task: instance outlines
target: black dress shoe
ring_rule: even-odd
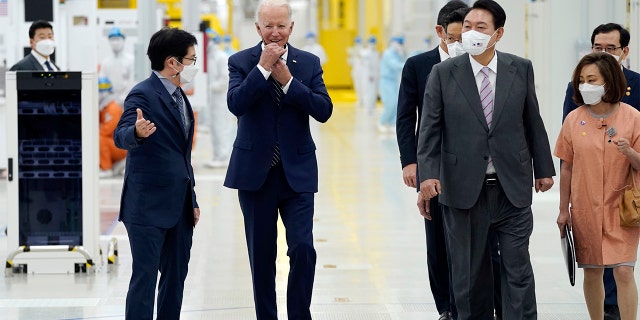
[[[620,320],[620,314],[619,309],[617,305],[604,305],[604,320]]]
[[[453,320],[451,312],[445,311],[439,316],[438,320]]]

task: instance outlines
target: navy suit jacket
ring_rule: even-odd
[[[34,54],[30,53],[15,64],[10,68],[10,71],[44,71],[43,67],[33,55]],[[59,70],[61,69],[52,61],[50,61]]]
[[[193,208],[198,208],[194,189],[195,183],[191,159],[191,149],[194,131],[193,112],[187,97],[183,94],[186,110],[191,120],[189,133],[185,136],[182,124],[182,119],[177,104],[157,76],[153,72],[150,77],[137,84],[130,92],[124,102],[124,110],[114,134],[114,141],[116,146],[127,151],[126,167],[120,207],[120,221],[166,228],[173,227],[184,213],[185,201],[193,214]],[[154,123],[157,129],[152,135],[140,141],[135,137],[136,108],[141,108],[144,118]]]
[[[640,74],[637,73],[626,68],[623,68],[623,72],[627,81],[627,85],[625,93],[621,101],[628,104],[637,109],[640,110]],[[569,82],[566,92],[563,108],[563,112],[562,123],[568,114],[575,109],[579,107],[573,100],[574,91],[571,82]]]
[[[333,106],[322,77],[323,72],[317,56],[288,45],[287,65],[293,77],[287,93],[281,100],[281,108],[277,110],[273,98],[275,94],[272,83],[266,80],[257,67],[262,51],[260,42],[257,46],[239,52],[229,57],[229,88],[227,96],[228,108],[238,119],[238,130],[224,183],[226,187],[249,191],[258,190],[264,183],[271,166],[274,146],[279,144],[282,165],[289,184],[295,192],[318,192],[318,171],[315,151],[316,147],[310,132],[309,116],[320,122],[326,122],[332,114]]]
[[[399,93],[397,114],[396,131],[397,140],[399,148],[402,168],[410,164],[417,163],[417,157],[416,152],[419,131],[416,130],[416,124],[419,123],[422,112],[424,93],[428,75],[434,65],[441,62],[438,46],[436,48],[430,51],[408,58],[403,68]]]

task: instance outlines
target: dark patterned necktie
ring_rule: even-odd
[[[47,71],[54,71],[54,70],[48,60],[46,61],[44,62],[46,63],[44,63],[47,68]]]
[[[269,77],[269,82],[272,84],[274,93],[273,98],[276,112],[279,112],[281,108],[281,99],[283,98],[284,94],[281,86],[273,77]],[[280,162],[280,153],[279,144],[277,141],[274,147],[273,154],[271,162],[272,167],[276,165]]]
[[[188,135],[188,130],[189,126],[188,121],[185,110],[184,101],[179,87],[178,86],[172,95],[178,105],[178,109],[180,113],[182,120],[182,124],[185,135]]]

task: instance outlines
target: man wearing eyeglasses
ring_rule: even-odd
[[[615,23],[602,24],[595,28],[591,36],[592,52],[605,52],[611,54],[620,64],[628,57],[630,36],[629,32],[620,25]],[[621,66],[627,81],[627,85],[625,94],[621,101],[629,104],[635,108],[640,110],[640,74]],[[574,93],[571,84],[569,82],[565,97],[563,111],[563,121],[571,111],[579,107],[573,102],[572,98]]]
[[[629,53],[629,46],[630,36],[629,32],[620,25],[615,23],[602,24],[595,28],[591,36],[592,52],[605,52],[611,54],[620,64],[625,60]],[[617,289],[612,269],[606,267],[603,278],[605,289],[605,298],[604,302],[605,320],[615,320],[620,319],[617,298]],[[622,69],[627,81],[626,91],[622,99],[622,101],[640,110],[640,74],[625,68],[621,65]],[[574,103],[573,98],[574,92],[571,83],[569,83],[565,97],[563,111],[563,122],[567,115],[573,110],[580,107]]]
[[[194,116],[191,104],[181,88],[181,84],[192,82],[198,70],[195,52],[196,38],[188,32],[174,28],[162,28],[150,38],[147,52],[152,71],[149,77],[133,87],[124,101],[124,110],[114,134],[114,141],[117,147],[127,150],[126,168],[123,185],[119,218],[127,229],[132,259],[132,272],[126,299],[125,320],[152,320],[154,315],[154,300],[157,300],[156,319],[179,319],[183,298],[184,284],[187,274],[194,229],[199,220],[200,210],[196,199],[194,174],[191,162],[191,149],[194,132]],[[158,271],[161,275],[158,282]]]

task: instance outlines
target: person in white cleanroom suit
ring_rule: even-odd
[[[372,35],[368,40],[367,46],[364,47],[361,54],[362,68],[362,97],[363,107],[371,114],[373,114],[375,109],[378,95],[377,84],[378,84],[380,67],[380,58],[376,47],[377,41],[376,37]]]
[[[325,51],[321,44],[318,43],[315,33],[310,31],[305,36],[306,40],[305,45],[301,49],[312,53],[318,57],[322,66],[324,66],[327,61],[327,56]]]
[[[409,55],[409,57],[415,56],[415,55],[426,52],[432,49],[431,46],[431,41],[430,37],[425,37],[421,43],[419,48],[416,49],[412,51]]]
[[[362,63],[361,56],[363,48],[362,43],[362,39],[359,35],[354,38],[354,46],[347,48],[348,63],[351,67],[351,75],[355,93],[357,101],[356,102],[356,106],[363,106],[362,93],[363,80],[362,75]]]
[[[389,45],[383,54],[380,65],[380,78],[379,87],[381,100],[384,108],[379,120],[378,129],[382,132],[393,132],[395,128],[397,113],[397,106],[401,74],[405,59],[405,55],[403,46],[404,38],[396,36],[391,38]]]
[[[103,60],[100,67],[100,76],[110,79],[115,97],[118,104],[123,105],[123,101],[134,84],[134,57],[131,53],[125,52],[124,48],[125,42],[125,36],[118,27],[113,27],[110,31],[108,35],[109,44],[113,54]]]
[[[235,139],[234,128],[235,119],[232,113],[229,112],[227,106],[227,93],[229,81],[228,62],[229,55],[219,47],[221,40],[219,35],[215,35],[210,39],[207,56],[208,62],[208,68],[207,75],[208,79],[209,117],[209,122],[213,156],[211,160],[204,164],[208,167],[215,168],[226,167],[232,150],[232,144]]]
[[[237,52],[232,46],[232,39],[230,35],[225,35],[223,39],[223,51],[226,52],[228,56],[230,56]]]

